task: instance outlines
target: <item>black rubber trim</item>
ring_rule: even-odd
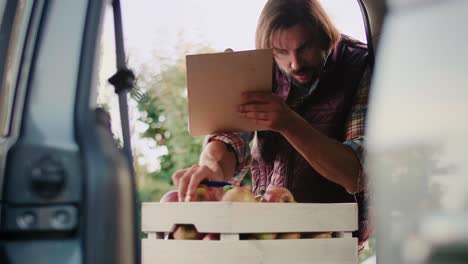
[[[117,84],[113,86],[117,88],[116,93],[119,98],[119,106],[121,123],[124,143],[124,152],[126,156],[130,170],[132,190],[132,201],[135,206],[133,211],[135,227],[134,228],[134,245],[136,246],[135,253],[137,263],[141,263],[141,241],[138,234],[140,233],[140,221],[137,217],[138,210],[136,206],[138,198],[137,197],[135,171],[133,165],[133,158],[131,142],[129,117],[128,112],[127,94],[133,87],[135,79],[135,76],[133,72],[127,68],[126,61],[125,49],[123,31],[123,25],[122,12],[120,0],[114,0],[112,4],[113,6],[114,24],[116,55],[116,62],[118,71],[124,76],[126,77],[121,83],[121,89],[119,92]]]
[[[7,1],[5,5],[4,15],[0,24],[0,32],[3,32],[5,37],[0,43],[0,81],[3,77],[6,63],[7,53],[9,47],[11,36],[12,26],[16,12],[17,6],[17,1]],[[0,89],[4,89],[1,86]]]
[[[23,74],[24,54],[29,47],[28,43],[33,41],[32,53],[30,65],[27,78],[25,85],[24,100],[23,104],[24,104],[23,110],[21,114],[13,114],[10,123],[18,118],[20,123],[16,142],[11,146],[7,153],[6,158],[7,159],[6,163],[3,186],[5,189],[8,184],[9,178],[9,168],[12,159],[16,159],[12,154],[14,149],[24,141],[25,135],[24,130],[26,126],[26,116],[28,112],[29,98],[31,87],[31,81],[34,77],[35,68],[38,55],[42,38],[42,29],[48,13],[48,1],[34,1],[31,13],[31,18],[28,23],[25,41],[25,44],[22,51],[17,80],[21,80],[22,74]],[[8,202],[6,195],[7,194],[6,190],[0,190],[0,201]],[[17,92],[19,87],[17,82],[15,89],[15,97],[13,101],[13,111],[15,111],[17,102]],[[40,16],[37,28],[32,29],[32,24],[35,20],[35,16]],[[32,30],[36,30],[35,39],[31,39]],[[42,6],[42,9],[38,9]],[[10,124],[11,129],[11,123]]]
[[[99,226],[92,225],[91,216],[95,216],[100,209],[99,202],[93,202],[93,196],[92,186],[99,185],[99,174],[105,172],[100,168],[91,168],[92,159],[101,160],[100,150],[98,149],[98,145],[96,132],[93,128],[93,122],[92,113],[89,108],[90,92],[92,84],[92,79],[96,54],[96,45],[98,45],[100,24],[104,13],[105,5],[104,0],[89,0],[86,14],[85,27],[83,33],[80,64],[76,91],[74,120],[76,141],[80,147],[80,153],[83,176],[83,185],[81,190],[83,199],[82,203],[83,207],[79,222],[81,223],[80,231],[83,259],[83,263],[95,263],[104,259],[103,255],[113,253],[107,252],[102,252],[102,246],[95,240],[99,240],[96,236],[101,235],[98,231]]]
[[[95,67],[95,59],[97,55],[100,36],[106,5],[109,1],[99,0],[89,0],[87,11],[81,51],[81,57],[77,88],[75,111],[75,136],[80,148],[82,160],[84,183],[83,190],[84,204],[82,218],[79,222],[85,225],[82,229],[83,240],[82,244],[84,252],[84,263],[105,263],[106,260],[114,259],[118,252],[109,252],[109,250],[115,251],[117,248],[107,248],[102,245],[102,228],[105,219],[95,219],[95,215],[107,215],[103,212],[118,210],[118,206],[116,201],[109,201],[112,203],[107,203],[101,199],[107,199],[101,195],[103,186],[111,188],[113,186],[107,186],[109,178],[105,179],[104,175],[108,175],[111,168],[107,168],[103,159],[105,155],[100,147],[102,142],[98,142],[99,139],[94,112],[89,107],[89,103],[91,96],[90,92],[93,84],[93,78]],[[135,212],[133,212],[133,251],[135,255],[135,263],[140,263],[140,252],[138,231],[136,216]],[[133,196],[132,206],[135,210],[136,205],[135,196]],[[129,228],[126,225],[119,228]]]
[[[373,69],[375,61],[375,52],[373,44],[372,33],[372,31],[368,12],[365,3],[361,0],[357,0],[358,4],[359,4],[363,20],[366,33],[367,44],[368,48],[369,63],[370,63],[372,69]]]

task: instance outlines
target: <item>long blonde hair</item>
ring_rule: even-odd
[[[257,49],[267,48],[271,48],[271,36],[273,32],[277,30],[286,29],[299,24],[303,24],[310,27],[315,34],[320,43],[320,47],[324,50],[330,50],[340,38],[340,34],[319,2],[319,0],[268,0],[262,11],[258,21],[255,40]]]

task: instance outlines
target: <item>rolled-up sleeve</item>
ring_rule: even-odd
[[[355,96],[350,114],[347,123],[346,135],[343,144],[351,148],[360,162],[360,171],[358,177],[358,192],[367,189],[367,182],[365,173],[363,169],[364,165],[365,151],[365,133],[367,114],[369,91],[371,73],[371,69],[367,67],[359,83],[359,86]]]
[[[213,134],[206,136],[204,140],[203,147],[205,147],[207,143],[214,141],[220,141],[224,143],[228,146],[229,150],[235,154],[236,160],[236,167],[234,175],[231,182],[236,183],[240,183],[250,162],[250,149],[249,144],[253,137],[254,132],[239,132],[237,133],[219,133]]]

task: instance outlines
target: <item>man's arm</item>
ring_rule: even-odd
[[[326,136],[317,130],[298,114],[288,107],[282,98],[273,94],[250,92],[244,94],[246,100],[252,102],[239,106],[239,113],[243,117],[251,120],[257,124],[263,126],[268,129],[282,134],[288,141],[308,162],[314,169],[324,177],[344,187],[348,192],[353,192],[357,185],[357,178],[360,168],[360,164],[352,149],[337,141]]]
[[[326,136],[311,126],[308,122],[298,115],[295,115],[281,133],[289,142],[308,162],[316,171],[329,180],[343,186],[347,191],[352,193],[356,191],[358,186],[358,176],[361,169],[360,163],[352,149],[333,139]]]
[[[357,93],[355,96],[350,115],[349,115],[346,127],[347,128],[344,145],[352,149],[361,164],[361,169],[358,175],[358,187],[356,191],[359,192],[368,189],[368,181],[363,169],[365,156],[365,131],[366,127],[367,113],[369,94],[371,74],[372,71],[369,65],[365,70],[365,71],[360,81]]]
[[[245,132],[243,133],[221,133],[208,136],[205,140],[204,147],[200,156],[199,163],[189,168],[178,171],[172,175],[172,179],[179,190],[179,201],[189,201],[199,184],[204,180],[219,181],[229,181],[237,171],[240,171],[248,160],[249,152],[248,143],[251,137],[250,133]]]
[[[296,128],[289,129],[284,135],[295,148],[319,173],[328,179],[343,186],[349,193],[355,193],[363,190],[365,183],[363,169],[364,134],[371,74],[371,69],[367,66],[359,83],[350,113],[346,125],[346,134],[344,144],[328,138],[311,127],[305,128],[304,120],[298,120],[290,125]],[[319,144],[313,148],[312,144]],[[313,136],[307,137],[308,133]],[[302,126],[304,130],[299,130]]]
[[[225,181],[233,174],[236,163],[236,159],[234,153],[230,152],[226,144],[219,141],[213,141],[208,143],[202,151],[200,157],[199,164],[196,164],[188,168],[175,172],[172,176],[173,181],[179,192],[179,201],[183,201],[187,202],[190,201],[197,188],[203,180],[218,181]],[[218,193],[219,197],[222,193]]]
[[[360,190],[360,177],[362,174],[362,165],[358,155],[351,146],[353,140],[363,136],[365,123],[365,115],[367,108],[367,97],[369,89],[370,70],[366,70],[360,82],[354,104],[351,110],[350,117],[346,126],[347,128],[346,142],[344,144],[326,136],[316,129],[298,114],[289,108],[281,97],[272,94],[251,92],[243,95],[245,100],[251,102],[239,106],[239,112],[242,117],[249,119],[259,125],[282,134],[288,141],[308,162],[312,167],[324,177],[331,181],[343,186],[348,192],[353,193]]]
[[[224,142],[218,141],[212,141],[207,143],[200,156],[199,162],[199,166],[205,166],[212,170],[212,171],[221,170],[222,178],[218,179],[220,181],[226,181],[230,179],[235,172],[236,164],[236,157],[234,153],[228,149],[229,147]]]

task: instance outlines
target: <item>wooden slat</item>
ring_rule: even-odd
[[[253,264],[267,263],[272,264],[296,264],[300,263],[317,264],[357,264],[357,238],[335,238],[333,239],[313,239],[291,240],[262,240],[240,241],[205,241],[171,240],[144,239],[142,242],[142,264],[160,264],[158,263],[184,264],[188,263],[195,264],[236,264],[240,263]]]
[[[244,203],[222,202],[193,202],[189,203],[143,203],[142,210],[142,231],[147,232],[169,232],[174,224],[194,224],[200,232],[225,233],[254,233],[277,232],[312,232],[335,231],[353,231],[358,229],[357,216],[357,205],[354,203],[332,204],[290,203]]]

